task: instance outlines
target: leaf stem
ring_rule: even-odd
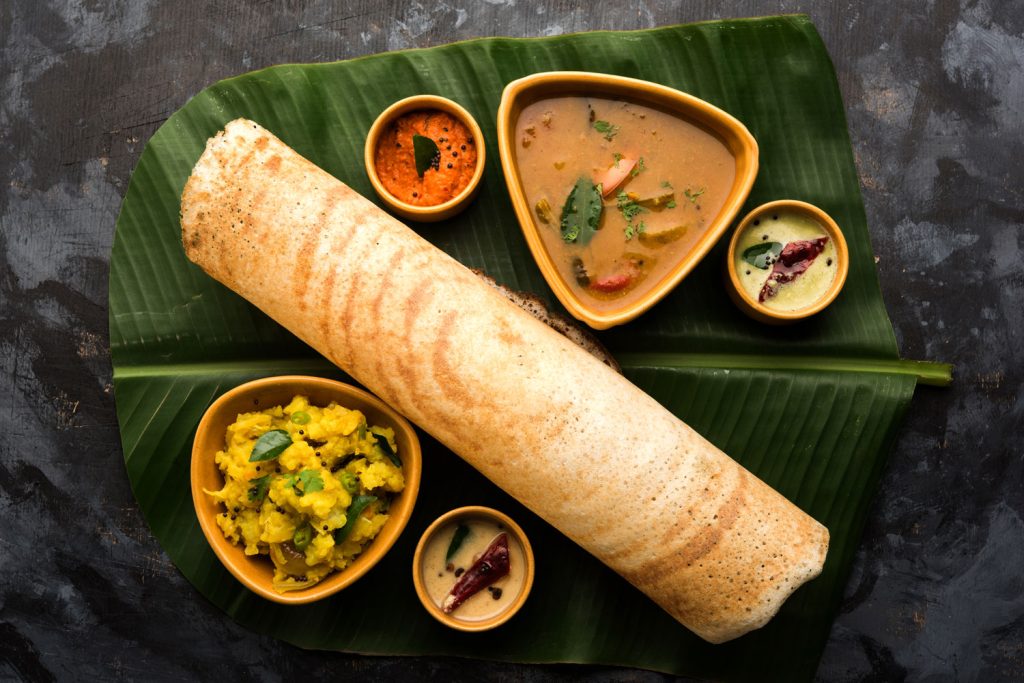
[[[952,365],[925,361],[876,359],[836,358],[808,356],[795,357],[736,354],[648,353],[627,352],[615,354],[622,367],[636,368],[648,367],[745,369],[756,370],[801,370],[835,372],[856,372],[913,375],[921,385],[948,386],[952,383]],[[340,370],[324,358],[313,357],[282,360],[273,359],[158,365],[122,365],[114,369],[115,379],[139,377],[168,376],[202,374],[240,375],[325,374],[340,374]]]
[[[843,372],[855,372],[908,375],[915,376],[920,384],[935,386],[949,386],[952,381],[952,365],[927,361],[814,357],[803,356],[797,357],[725,354],[667,353],[623,353],[616,356],[622,366],[632,368],[647,367],[702,368],[768,370],[797,370]]]

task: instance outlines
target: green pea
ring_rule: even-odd
[[[293,537],[293,544],[297,550],[302,551],[306,549],[312,540],[313,536],[313,530],[310,524],[307,522],[301,527],[297,529]]]
[[[347,471],[343,471],[341,474],[341,483],[344,489],[350,494],[356,493],[358,489],[358,481],[355,475]]]
[[[292,423],[299,425],[304,425],[310,422],[311,418],[310,414],[306,412],[302,411],[297,411],[291,414],[290,419]]]

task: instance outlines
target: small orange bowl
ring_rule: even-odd
[[[849,255],[848,246],[841,230],[834,220],[822,209],[803,201],[786,199],[774,201],[758,206],[744,217],[732,235],[726,255],[726,270],[728,277],[728,293],[735,304],[748,316],[761,322],[774,325],[790,324],[819,313],[835,300],[845,283],[849,269]],[[793,212],[818,224],[833,242],[836,249],[836,273],[829,288],[811,304],[799,309],[788,311],[772,309],[759,302],[745,291],[736,268],[736,253],[741,237],[755,220],[764,220],[768,217],[785,212]]]
[[[392,211],[404,218],[421,222],[436,222],[450,218],[465,209],[475,196],[479,188],[485,165],[485,142],[481,128],[469,112],[459,104],[447,98],[431,95],[418,95],[406,98],[394,103],[381,113],[370,128],[364,145],[364,162],[369,179],[378,195]],[[477,153],[475,169],[470,181],[456,196],[441,204],[425,206],[411,204],[397,197],[387,190],[377,171],[376,162],[376,151],[380,140],[390,124],[405,114],[422,110],[436,110],[449,114],[463,123],[470,131]]]
[[[397,540],[410,518],[419,489],[422,461],[419,440],[412,426],[394,410],[369,393],[341,382],[309,376],[280,376],[254,380],[232,389],[215,400],[202,417],[193,444],[190,473],[192,498],[201,529],[218,559],[245,586],[262,597],[278,603],[295,605],[310,603],[334,594],[356,581],[380,561]],[[272,587],[273,563],[267,555],[246,556],[242,546],[235,545],[226,539],[214,520],[224,507],[203,490],[220,490],[225,483],[215,460],[216,451],[225,449],[226,428],[237,419],[238,414],[287,404],[297,395],[307,396],[313,405],[325,406],[334,401],[347,408],[362,411],[369,423],[393,428],[405,479],[405,489],[393,499],[389,512],[389,519],[367,548],[345,569],[330,574],[318,583],[304,590],[280,593]]]
[[[531,252],[549,286],[571,315],[596,329],[604,329],[630,321],[654,306],[688,275],[726,232],[748,196],[758,171],[758,144],[742,123],[724,111],[705,101],[683,92],[653,82],[599,73],[566,71],[538,73],[511,82],[504,88],[497,118],[499,150],[503,172],[517,218]],[[617,308],[599,310],[578,295],[564,279],[546,248],[523,188],[517,164],[515,137],[516,124],[524,108],[538,100],[566,95],[599,96],[630,101],[667,112],[709,131],[723,142],[734,159],[735,177],[721,209],[689,251],[685,252],[666,275],[637,300]]]
[[[520,610],[527,599],[532,587],[535,571],[534,557],[531,545],[521,527],[505,514],[491,508],[479,506],[467,506],[452,510],[441,516],[428,527],[421,537],[416,548],[412,565],[414,586],[419,599],[430,615],[444,625],[457,630],[468,632],[478,632],[492,629],[505,623]],[[435,534],[445,527],[459,521],[474,518],[481,518],[501,524],[523,551],[525,573],[522,586],[519,593],[504,610],[488,618],[476,620],[460,619],[457,614],[457,610],[452,614],[445,613],[430,596],[423,578],[425,549]]]

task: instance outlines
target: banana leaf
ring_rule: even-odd
[[[110,331],[116,401],[126,467],[142,512],[167,554],[198,591],[240,624],[304,647],[371,653],[453,655],[523,662],[574,662],[625,665],[719,679],[810,678],[816,669],[885,458],[919,377],[938,382],[948,379],[948,368],[901,361],[881,297],[839,91],[828,54],[811,22],[802,15],[705,23],[633,32],[601,32],[541,39],[482,39],[435,48],[383,54],[339,63],[277,66],[223,81],[202,91],[166,122],[149,141],[132,177],[117,224],[110,273]],[[601,71],[655,81],[700,96],[746,123],[761,147],[761,171],[746,208],[775,198],[796,197],[821,206],[844,228],[852,262],[845,290],[830,308],[812,320],[784,329],[763,327],[745,318],[727,299],[722,283],[722,244],[669,297],[637,321],[601,335],[632,381],[828,527],[833,541],[824,573],[796,593],[767,627],[725,645],[708,645],[679,625],[635,589],[484,479],[446,449],[423,433],[425,467],[417,509],[404,535],[382,563],[353,587],[319,604],[296,608],[272,604],[245,590],[217,561],[198,528],[188,491],[188,460],[195,428],[204,410],[220,393],[250,378],[290,372],[347,378],[290,334],[186,260],[179,240],[180,192],[208,137],[239,115],[254,119],[312,161],[368,197],[376,199],[361,163],[364,137],[376,115],[395,100],[416,93],[437,93],[457,100],[476,115],[491,151],[480,196],[464,214],[443,224],[415,226],[425,237],[467,265],[481,268],[507,286],[537,293],[558,308],[523,241],[508,199],[496,153],[495,116],[504,84],[532,72],[563,69]],[[440,513],[463,504],[486,504],[506,511],[522,524],[537,550],[536,586],[523,611],[503,627],[485,634],[455,633],[435,622],[418,604],[409,575],[417,535]],[[646,482],[635,481],[638,500]]]

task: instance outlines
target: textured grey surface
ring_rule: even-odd
[[[478,0],[331,3],[158,0],[2,0],[0,9],[0,380],[0,679],[171,680],[202,678],[277,680],[355,676],[396,679],[422,675],[461,679],[540,680],[563,678],[659,680],[649,672],[566,666],[535,667],[441,659],[391,659],[304,652],[238,628],[196,594],[161,552],[139,514],[124,473],[111,391],[106,318],[106,282],[114,223],[128,179],[148,136],[193,94],[220,78],[280,62],[323,61],[489,35],[535,36],[596,29],[630,29],[715,18],[807,11],[812,16],[832,55],[843,92],[885,299],[905,357],[955,362],[957,383],[951,389],[919,389],[883,479],[818,676],[823,680],[1024,680],[1024,462],[1021,384],[1024,278],[1021,274],[1024,200],[1024,8],[1019,1],[845,2],[629,2]]]

